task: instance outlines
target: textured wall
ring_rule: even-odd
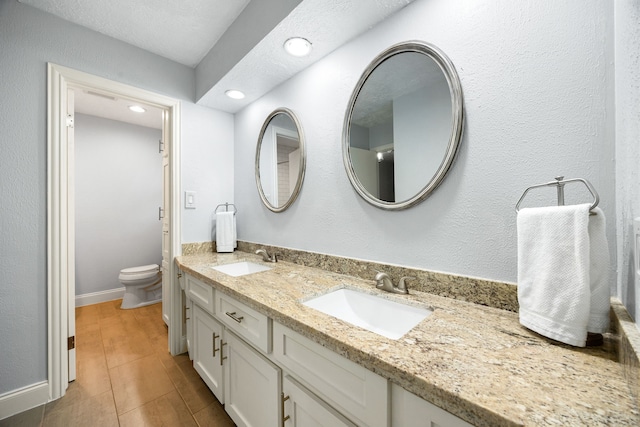
[[[184,208],[184,191],[196,191],[196,209],[182,209],[182,242],[201,242],[215,240],[212,236],[213,212],[218,204],[227,202],[233,203],[234,184],[233,179],[233,115],[191,104],[183,104],[182,131],[182,139],[191,142],[182,146],[182,181],[181,204]]]
[[[158,150],[158,142],[162,134],[161,130],[80,114],[75,114],[75,163],[76,295],[122,288],[118,275],[122,268],[161,263],[162,255],[161,241],[162,225],[158,218],[158,207],[162,206],[162,157]]]
[[[508,0],[476,1],[418,0],[378,26],[349,43],[236,114],[235,195],[240,211],[238,223],[239,239],[511,282],[516,280],[516,232],[514,206],[526,187],[553,179],[558,174],[589,179],[601,195],[601,206],[610,219],[607,230],[612,251],[615,256],[615,208],[613,116],[613,3],[590,0],[515,2]],[[362,71],[375,56],[393,43],[417,38],[437,45],[451,58],[459,74],[465,98],[466,122],[460,153],[445,181],[428,200],[406,211],[388,212],[369,206],[352,190],[342,163],[341,134],[348,99]],[[307,173],[299,199],[284,213],[274,214],[261,205],[253,178],[255,143],[262,122],[274,107],[290,107],[299,117],[307,140]],[[589,200],[580,190],[567,189],[567,203]],[[554,203],[555,191],[549,190],[539,203]]]
[[[632,225],[633,218],[640,216],[640,3],[636,0],[617,0],[615,6],[616,98],[616,171],[618,250],[619,255],[618,260],[619,294],[635,320],[640,324],[640,284],[634,286],[634,264],[633,260],[634,244]]]
[[[205,109],[192,104],[194,95],[194,70],[94,32],[67,23],[50,15],[12,0],[0,0],[0,134],[1,153],[0,162],[0,305],[0,395],[47,379],[47,358],[46,207],[47,200],[46,171],[46,65],[48,61],[183,100],[183,122],[196,127],[183,131],[182,146],[187,151],[192,145],[207,144],[198,134],[199,121],[191,121],[191,116]],[[191,158],[194,167],[209,167],[210,159],[204,156]],[[208,240],[208,232],[197,238],[197,241]],[[232,132],[232,125],[226,122],[227,134]],[[209,194],[202,193],[199,200],[206,201]]]

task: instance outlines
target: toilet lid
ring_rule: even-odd
[[[147,265],[141,266],[122,269],[120,273],[123,275],[134,274],[138,274],[148,272],[157,272],[159,269],[159,265],[155,264],[150,264],[152,265]]]

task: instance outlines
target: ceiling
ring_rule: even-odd
[[[412,2],[413,0],[132,0],[17,0],[20,2],[193,68],[196,72],[196,86],[202,86],[196,100],[198,104],[232,113],[236,112],[347,42]],[[311,54],[303,59],[288,56],[282,47],[285,40],[293,35],[309,39],[313,46]],[[232,100],[223,94],[230,88],[242,90],[247,96],[242,100]],[[276,17],[264,28],[269,10],[279,7],[284,18]],[[93,115],[107,115],[114,102],[110,101]],[[76,108],[82,108],[84,98],[76,96]],[[232,57],[232,63],[224,66],[216,65]],[[212,63],[219,68],[208,74]]]

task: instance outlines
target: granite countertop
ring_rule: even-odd
[[[373,280],[366,280],[282,261],[269,265],[273,270],[239,277],[232,277],[214,270],[212,266],[245,260],[262,263],[259,257],[250,253],[237,252],[228,254],[211,253],[176,257],[177,265],[185,272],[199,278],[286,326],[399,385],[411,392],[477,426],[557,425],[614,426],[640,426],[640,416],[614,351],[615,335],[606,334],[604,346],[592,348],[577,348],[553,342],[521,326],[516,313],[410,290],[410,295],[396,295],[376,290]],[[300,302],[344,286],[359,289],[391,299],[434,308],[433,313],[399,340],[392,340],[354,326],[305,306]]]

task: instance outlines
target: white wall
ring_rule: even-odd
[[[213,228],[214,211],[217,205],[226,202],[233,203],[234,184],[233,179],[233,142],[234,138],[233,115],[192,104],[182,103],[182,112],[182,182],[181,203],[183,207],[182,216],[182,243],[215,241],[215,235],[212,236]],[[184,209],[184,191],[196,191],[196,209]],[[190,141],[186,145],[183,141]]]
[[[158,149],[158,141],[163,136],[160,130],[82,114],[75,114],[75,163],[76,287],[76,295],[117,289],[123,286],[118,279],[119,271],[124,268],[161,263],[162,255],[161,241],[162,225],[158,218],[158,209],[162,204],[162,159]]]
[[[0,253],[0,344],[0,395],[47,380],[47,348],[46,203],[47,199],[46,74],[48,61],[182,100],[182,148],[184,152],[206,146],[207,140],[223,133],[233,139],[232,118],[225,114],[216,135],[211,133],[212,125],[206,117],[219,117],[208,109],[194,105],[194,70],[179,64],[97,33],[71,24],[13,0],[0,0],[0,127],[2,154],[0,158]],[[210,153],[203,151],[200,155],[184,155],[182,169],[193,168],[211,169],[217,160],[210,159]],[[199,193],[200,203],[209,203],[222,179],[209,182],[209,190]],[[210,231],[192,237],[198,241],[210,240]],[[225,153],[227,164],[233,158]]]
[[[616,109],[616,182],[618,218],[616,222],[618,237],[618,268],[619,286],[618,293],[638,324],[640,324],[640,283],[634,285],[634,275],[632,222],[634,217],[640,217],[640,3],[636,0],[616,0],[615,5],[615,17]]]
[[[514,205],[526,187],[553,179],[558,174],[589,179],[601,195],[601,206],[610,219],[607,231],[615,261],[615,208],[613,115],[613,6],[611,2],[574,0],[522,2],[507,0],[418,0],[389,19],[339,49],[236,114],[235,197],[244,212],[238,223],[238,239],[511,282],[516,282],[516,231]],[[341,158],[341,136],[344,115],[350,95],[364,69],[375,56],[394,43],[414,39],[424,40],[438,46],[449,56],[459,73],[465,98],[466,125],[459,155],[446,179],[430,198],[413,208],[398,212],[383,211],[368,204],[351,189]],[[253,180],[253,144],[264,118],[276,107],[289,107],[299,116],[308,144],[307,174],[299,199],[284,213],[274,214],[261,205]],[[567,204],[586,196],[567,187]],[[548,200],[553,203],[556,194],[549,188]]]

